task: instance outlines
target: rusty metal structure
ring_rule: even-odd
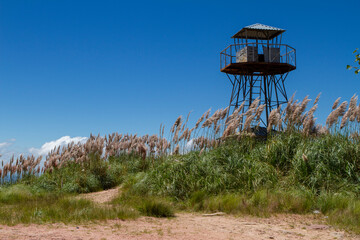
[[[266,117],[261,119],[263,125],[267,126],[269,114],[272,110],[282,104],[287,103],[288,99],[285,87],[285,80],[289,73],[296,69],[296,50],[288,45],[281,43],[282,35],[286,30],[257,23],[243,28],[233,36],[234,44],[231,44],[220,53],[220,70],[226,74],[232,85],[232,89],[229,106],[229,113],[237,108],[245,101],[244,112],[256,98],[260,98],[260,104],[266,104],[265,110],[264,110]]]

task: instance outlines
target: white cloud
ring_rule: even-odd
[[[188,152],[193,148],[194,144],[194,139],[191,139],[186,143],[185,148],[185,152]]]
[[[17,140],[14,138],[7,140],[4,142],[0,143],[0,150],[4,150],[4,148],[8,147],[12,145],[13,145],[13,143]]]
[[[7,142],[3,142],[1,143],[0,144],[0,149],[2,149],[11,145],[11,143]]]
[[[56,147],[60,146],[61,147],[66,145],[72,142],[77,143],[81,142],[82,143],[83,143],[89,138],[85,137],[75,137],[71,138],[70,136],[65,136],[53,141],[47,142],[44,144],[39,148],[30,148],[29,151],[31,154],[38,155],[45,155]]]
[[[1,142],[0,145],[0,154],[2,159],[8,159],[13,155],[17,155],[16,151],[13,148],[14,142],[17,140],[13,138],[11,139],[4,141],[6,142]]]

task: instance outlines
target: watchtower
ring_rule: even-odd
[[[234,44],[230,45],[220,53],[220,71],[226,73],[232,85],[232,89],[229,106],[229,112],[231,112],[245,102],[245,107],[243,111],[250,106],[256,98],[260,98],[260,103],[266,105],[265,110],[266,120],[262,119],[263,124],[267,126],[269,114],[272,109],[288,101],[284,83],[288,73],[296,69],[296,50],[289,46],[281,43],[282,35],[286,30],[257,23],[243,28],[233,36]]]

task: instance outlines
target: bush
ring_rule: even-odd
[[[39,177],[32,180],[29,184],[35,186],[35,188],[50,191],[57,191],[67,193],[84,193],[98,191],[108,189],[114,187],[119,184],[121,173],[119,167],[111,168],[110,163],[102,160],[99,155],[89,155],[90,160],[88,166],[83,166],[77,163],[71,162],[59,169],[55,169],[52,173],[47,172]]]
[[[174,212],[173,208],[168,199],[164,198],[160,198],[155,196],[147,195],[148,194],[142,195],[136,194],[132,191],[127,190],[123,189],[122,194],[116,198],[111,201],[114,206],[125,206],[133,208],[137,210],[142,214],[146,216],[161,217],[174,217]]]
[[[139,208],[139,211],[143,214],[147,216],[160,217],[173,217],[174,215],[174,213],[170,205],[162,201],[156,200],[148,200],[148,199],[144,201],[143,202]]]

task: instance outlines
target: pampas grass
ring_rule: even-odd
[[[186,153],[190,151],[203,151],[219,146],[231,136],[254,136],[253,131],[261,125],[261,118],[264,114],[265,104],[261,104],[260,99],[255,99],[246,110],[244,102],[229,115],[228,108],[220,109],[212,113],[210,109],[203,113],[192,128],[188,126],[190,119],[190,112],[184,122],[181,115],[176,119],[167,136],[165,132],[165,125],[161,124],[157,135],[149,135],[139,136],[135,134],[113,133],[105,136],[91,135],[85,143],[71,143],[66,146],[53,148],[41,162],[42,158],[31,155],[26,157],[22,155],[16,158],[13,156],[8,163],[2,163],[0,170],[0,177],[1,183],[14,183],[27,176],[38,176],[45,173],[51,173],[70,164],[77,164],[85,168],[90,166],[90,156],[94,154],[101,157],[101,161],[107,162],[109,158],[124,155],[137,155],[144,159],[149,156],[155,161],[169,155]],[[316,135],[324,135],[333,132],[339,132],[353,136],[359,136],[360,108],[357,104],[358,96],[353,95],[349,103],[349,108],[346,100],[339,105],[340,98],[336,99],[326,120],[326,127],[316,123],[316,112],[320,97],[320,93],[316,98],[311,108],[307,111],[308,106],[311,101],[307,95],[301,102],[294,100],[294,94],[289,100],[284,109],[280,106],[270,112],[267,129],[268,133],[273,134],[274,130],[286,132],[297,131],[305,136]]]

